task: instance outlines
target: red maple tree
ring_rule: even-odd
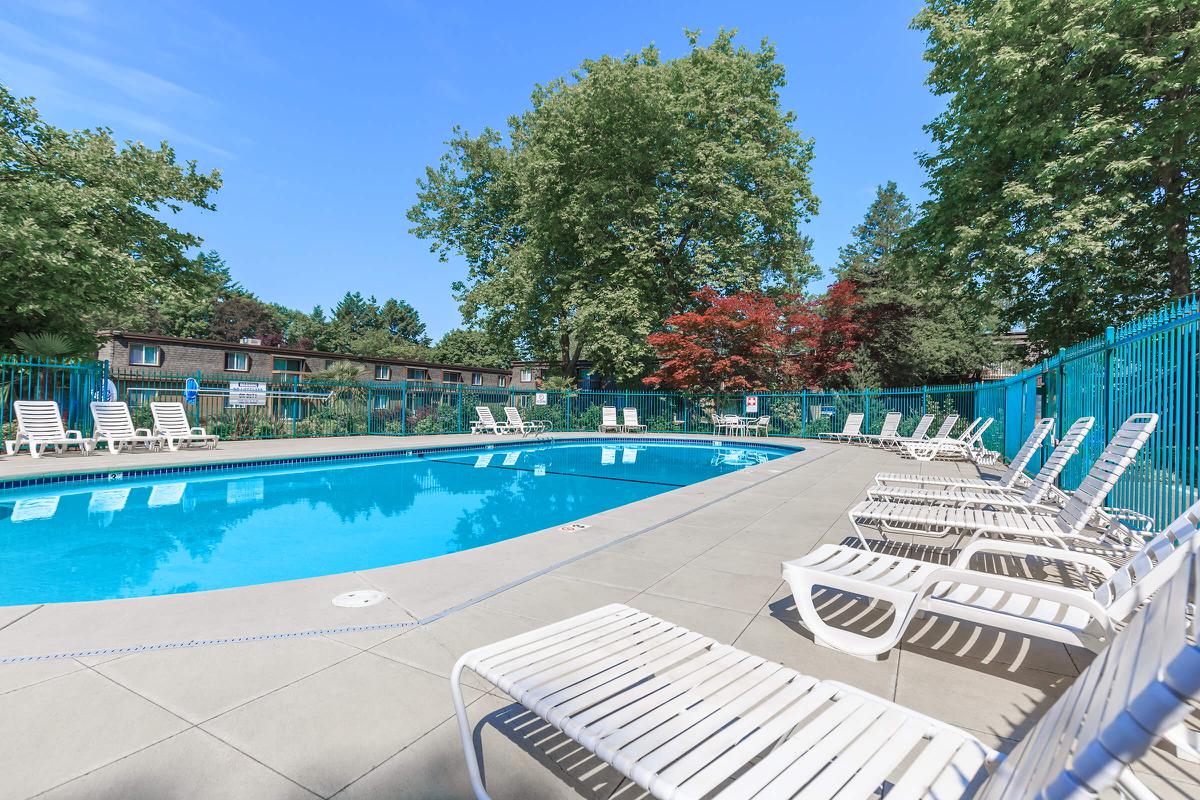
[[[858,298],[851,283],[843,281],[833,285],[821,301],[805,301],[793,295],[774,297],[758,292],[742,292],[724,296],[710,286],[693,293],[697,309],[668,317],[663,330],[650,335],[647,340],[659,356],[660,368],[643,382],[650,387],[697,391],[739,391],[782,390],[819,386],[851,368],[851,356],[860,332],[852,313]]]

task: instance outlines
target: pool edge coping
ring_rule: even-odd
[[[621,444],[638,442],[656,444],[692,442],[723,446],[726,441],[735,441],[744,446],[757,446],[786,451],[790,454],[805,451],[805,446],[773,443],[760,443],[754,440],[726,439],[704,435],[610,437],[587,433],[580,435],[536,437],[518,441],[496,440],[480,444],[470,443],[413,446],[382,449],[354,450],[330,453],[251,459],[235,459],[171,465],[161,467],[143,466],[97,471],[52,473],[33,477],[0,479],[0,493],[20,489],[36,488],[51,485],[125,482],[160,476],[197,472],[248,470],[329,461],[367,460],[380,458],[418,456],[433,452],[456,452],[497,449],[542,444],[571,442],[600,443],[607,442]]]

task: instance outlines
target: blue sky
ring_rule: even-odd
[[[880,183],[893,178],[910,197],[921,199],[923,177],[914,154],[930,146],[921,128],[943,105],[924,87],[923,36],[907,27],[920,5],[916,0],[731,3],[692,2],[536,3],[370,2],[359,3],[111,2],[84,0],[11,0],[0,9],[0,80],[18,95],[33,95],[47,120],[64,128],[110,126],[119,138],[172,142],[179,156],[224,173],[215,213],[185,212],[178,221],[224,255],[238,280],[265,299],[298,307],[329,306],[348,289],[406,299],[417,308],[435,336],[461,322],[449,285],[465,273],[460,263],[440,264],[409,232],[405,212],[414,200],[416,178],[442,154],[451,126],[504,128],[508,116],[526,108],[532,85],[566,74],[585,58],[635,51],[654,41],[668,58],[685,53],[684,27],[700,28],[706,41],[721,27],[738,28],[740,41],[752,47],[765,35],[775,43],[788,75],[782,103],[797,114],[797,128],[815,139],[814,183],[821,214],[806,226],[819,263],[828,270]]]

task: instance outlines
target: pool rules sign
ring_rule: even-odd
[[[748,415],[753,415],[758,413],[759,408],[758,397],[756,396],[749,395],[745,397],[745,413]]]
[[[266,382],[230,381],[229,386],[228,402],[231,407],[264,406],[266,402]]]

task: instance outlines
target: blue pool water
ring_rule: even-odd
[[[788,454],[788,449],[767,447],[721,447],[708,443],[579,443],[561,442],[473,451],[429,452],[416,456],[311,463],[281,467],[207,471],[79,485],[64,484],[0,492],[0,605],[76,601],[188,592],[316,576],[396,564],[472,548],[546,528]]]

